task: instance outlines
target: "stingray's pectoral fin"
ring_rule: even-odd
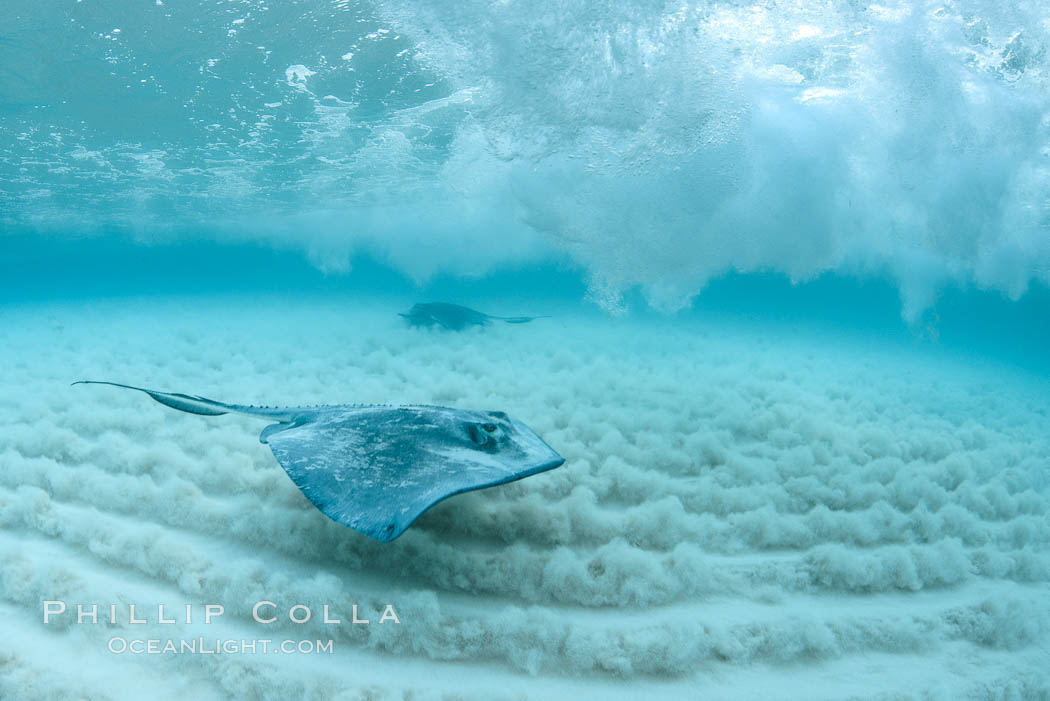
[[[344,461],[346,456],[336,455],[334,446],[326,443],[316,444],[309,438],[304,441],[299,439],[300,430],[312,433],[310,425],[273,424],[265,429],[261,437],[262,442],[267,443],[278,462],[306,498],[328,518],[381,542],[389,542],[399,537],[428,507],[447,494],[420,499],[409,490],[389,489],[367,469],[361,469],[361,461]]]
[[[178,410],[199,415],[212,416],[225,414],[236,410],[235,408],[220,402],[201,397],[176,393],[169,393],[111,382],[99,381],[78,381],[71,384],[94,384],[114,386],[144,392],[158,402],[165,405]]]
[[[373,432],[366,427],[359,430],[350,422],[303,417],[291,423],[267,427],[264,437],[276,459],[307,499],[329,518],[381,542],[388,542],[397,538],[423,513],[437,503],[453,495],[506,483],[557,467],[565,460],[522,424],[515,425],[517,453],[504,457],[486,454],[480,460],[471,449],[444,446],[443,436],[432,437],[441,447],[421,448],[418,435],[403,437],[386,435],[389,444],[385,453],[376,447]]]

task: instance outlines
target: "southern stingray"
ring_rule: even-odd
[[[484,326],[489,324],[491,320],[501,320],[507,323],[516,324],[526,323],[538,318],[547,318],[539,316],[532,316],[504,317],[491,315],[460,305],[440,302],[432,303],[417,303],[406,313],[400,313],[412,326],[424,326],[437,325],[448,330],[459,331],[470,326]]]
[[[260,438],[306,497],[329,518],[385,543],[399,537],[427,508],[455,494],[510,482],[560,466],[565,460],[524,424],[499,411],[482,411],[423,405],[338,405],[303,407],[263,407],[229,404],[198,396],[163,392],[109,382],[81,381],[73,384],[102,384],[142,391],[162,404],[189,413],[210,416],[235,413],[276,421],[263,429]]]

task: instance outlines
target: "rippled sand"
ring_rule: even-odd
[[[455,334],[406,329],[385,302],[199,298],[0,308],[0,617],[0,698],[440,698],[1045,698],[1050,692],[1050,403],[1047,383],[1008,369],[964,363],[935,348],[875,348],[814,332],[723,324],[609,320],[549,309],[489,308],[494,313],[555,313],[554,319]],[[264,423],[244,416],[200,417],[174,412],[138,394],[105,387],[69,387],[75,379],[110,380],[246,403],[425,402],[505,411],[529,424],[568,459],[557,471],[442,502],[395,543],[382,545],[326,519],[299,492],[257,437]],[[334,640],[332,655],[114,655],[106,650],[112,637]],[[44,626],[42,600],[120,605],[119,622],[75,625],[68,614]],[[157,624],[156,604],[196,606],[194,623]],[[249,617],[253,602],[278,602],[281,621],[261,626]],[[295,626],[282,617],[291,604],[310,605],[315,618]],[[198,620],[205,603],[223,604],[226,614],[208,626]],[[147,625],[127,623],[128,603],[146,610]],[[393,604],[402,623],[376,623],[385,604]],[[324,603],[344,622],[338,626],[319,621]],[[353,603],[371,624],[349,624]]]

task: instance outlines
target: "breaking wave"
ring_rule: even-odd
[[[65,5],[15,0],[1,38],[0,222],[5,233],[122,236],[145,242],[192,238],[249,241],[302,251],[324,271],[346,271],[357,254],[379,257],[420,281],[436,273],[481,274],[499,266],[551,259],[571,261],[584,272],[593,298],[610,310],[621,308],[625,291],[639,286],[653,306],[670,310],[682,307],[712,279],[729,271],[775,271],[802,281],[829,271],[852,276],[888,276],[899,283],[905,317],[915,321],[949,285],[994,289],[1016,299],[1033,283],[1050,283],[1050,122],[1049,25],[1038,3],[1010,6],[990,1],[786,4],[619,2],[320,2],[139,3],[118,9],[96,1]]]

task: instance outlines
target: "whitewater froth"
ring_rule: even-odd
[[[411,3],[232,2],[214,6],[140,5],[115,13],[92,3],[45,8],[20,0],[3,52],[5,128],[0,143],[4,230],[129,235],[143,241],[194,236],[298,248],[323,270],[345,271],[360,252],[381,257],[419,280],[440,272],[480,274],[500,265],[566,257],[588,273],[594,299],[614,310],[626,290],[639,285],[655,307],[677,309],[724,271],[776,271],[801,281],[831,270],[846,275],[888,275],[899,282],[905,317],[916,320],[946,285],[976,285],[1017,298],[1033,283],[1050,282],[1050,150],[1049,29],[1037,5],[1004,6],[979,0],[956,3],[828,4],[807,7],[708,3],[530,3]],[[39,42],[51,42],[82,59],[41,66],[26,59]],[[112,188],[125,195],[114,208]]]

